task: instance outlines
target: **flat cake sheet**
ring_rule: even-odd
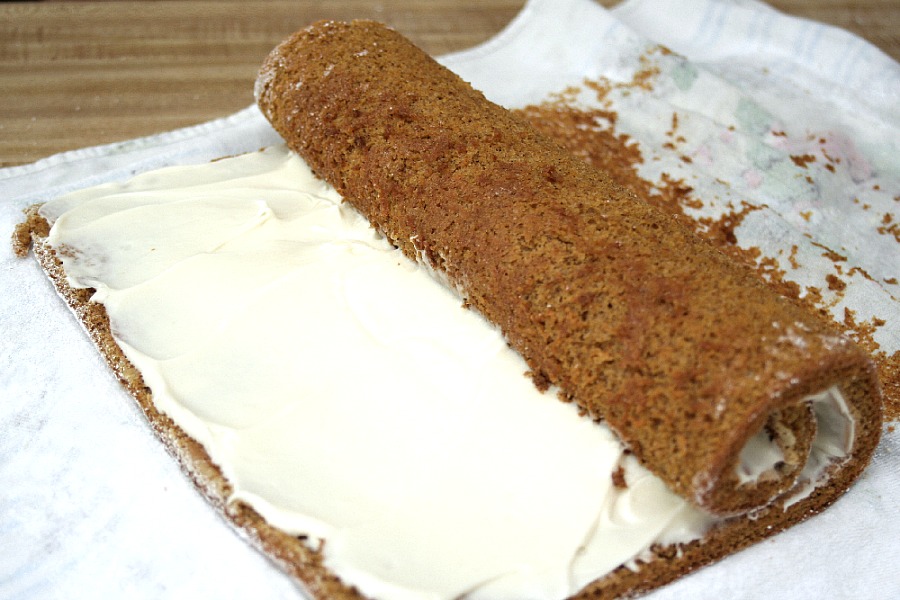
[[[607,91],[604,108],[616,112],[616,130],[635,141],[642,152],[641,178],[682,180],[703,203],[688,211],[692,216],[716,219],[748,204],[754,207],[734,231],[740,247],[758,247],[762,258],[803,289],[816,288],[836,318],[871,323],[872,337],[888,355],[900,347],[900,65],[864,41],[841,30],[788,17],[752,0],[629,0],[609,12],[588,0],[532,0],[506,29],[484,45],[440,59],[495,101],[513,108],[539,102],[574,85],[589,92],[588,79]],[[15,259],[8,244],[0,244],[0,324],[0,596],[4,598],[303,598],[302,592],[227,526],[183,477],[32,260]],[[888,427],[871,467],[852,490],[824,514],[650,595],[654,599],[847,598],[900,599],[900,433]],[[279,139],[254,107],[228,117],[179,131],[53,156],[29,165],[0,170],[0,230],[9,236],[25,207],[75,189],[167,165],[196,163],[277,143]],[[597,93],[572,93],[567,98],[597,107]]]

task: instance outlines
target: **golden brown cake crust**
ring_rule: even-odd
[[[854,459],[834,479],[832,487],[845,490],[869,459],[881,432],[881,392],[870,357],[825,322],[769,290],[758,279],[661,212],[617,186],[604,172],[589,167],[503,108],[492,103],[396,33],[374,22],[319,23],[295,34],[272,52],[260,72],[256,97],[263,112],[292,149],[406,253],[444,274],[470,304],[498,326],[528,363],[538,386],[555,385],[593,417],[605,419],[640,459],[680,495],[718,514],[737,514],[761,507],[793,484],[815,432],[812,413],[801,399],[835,385],[840,386],[858,422]],[[784,439],[785,459],[777,476],[740,487],[735,469],[741,447],[762,427],[773,434],[793,429]]]

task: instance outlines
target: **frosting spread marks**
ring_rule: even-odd
[[[200,166],[175,167],[141,175],[130,181],[77,192],[45,204],[40,212],[53,226],[49,237],[73,287],[92,287],[109,314],[113,335],[152,391],[156,406],[202,444],[234,488],[232,501],[245,501],[277,528],[321,542],[326,565],[346,582],[377,598],[562,598],[645,552],[654,545],[699,539],[715,520],[672,493],[628,454],[608,428],[579,415],[574,407],[538,391],[525,375],[526,365],[506,344],[501,334],[387,242],[327,184],[315,178],[304,162],[281,146]],[[829,456],[842,451],[840,424],[822,441]],[[821,405],[840,417],[840,403],[829,398]],[[625,486],[614,484],[614,472],[624,473]],[[751,479],[759,467],[743,465]]]
[[[322,539],[327,566],[366,594],[380,598],[529,597],[563,597],[632,558],[657,540],[680,541],[699,537],[709,524],[705,516],[672,493],[628,456],[608,429],[578,415],[575,409],[539,392],[524,374],[527,367],[496,330],[386,242],[326,184],[316,179],[301,160],[281,147],[199,166],[171,168],[63,197],[42,206],[42,214],[53,224],[49,241],[59,252],[71,286],[93,287],[110,316],[113,335],[153,391],[154,403],[203,445],[234,487],[234,499],[249,503],[272,524],[288,532]],[[626,488],[614,487],[611,473],[624,466]]]

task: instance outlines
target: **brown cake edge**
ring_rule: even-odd
[[[134,399],[155,435],[198,491],[239,535],[295,580],[306,594],[316,599],[359,600],[365,598],[354,589],[345,585],[323,565],[321,551],[309,547],[303,540],[271,526],[251,507],[239,501],[229,502],[231,487],[202,445],[187,434],[170,418],[155,407],[150,389],[146,386],[140,373],[127,358],[112,336],[108,316],[102,304],[90,301],[95,289],[74,289],[68,284],[62,263],[46,239],[49,226],[34,206],[26,211],[26,218],[13,235],[14,252],[21,257],[28,251],[22,244],[26,235],[31,237],[31,247],[40,266],[105,360],[119,382]]]
[[[26,217],[13,234],[13,247],[17,255],[26,256],[29,243],[38,262],[58,293],[76,317],[119,381],[137,403],[153,432],[195,487],[235,531],[295,581],[305,593],[318,600],[365,600],[364,596],[354,588],[345,584],[324,565],[321,549],[313,549],[298,538],[269,525],[254,509],[240,502],[228,502],[231,487],[204,448],[154,405],[151,391],[144,383],[141,375],[125,356],[111,334],[108,316],[103,305],[91,301],[94,289],[75,289],[68,284],[62,264],[47,240],[49,225],[33,206],[26,211]],[[589,584],[572,598],[599,600],[636,597],[659,588],[796,524],[825,509],[846,491],[846,485],[834,481],[818,488],[808,497],[784,510],[780,501],[752,515],[724,520],[701,539],[690,543],[652,547],[649,558],[633,560],[634,569],[622,565],[606,576]],[[867,463],[861,460],[858,468],[840,479],[854,480]]]

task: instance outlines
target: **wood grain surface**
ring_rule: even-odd
[[[152,134],[230,114],[252,103],[252,85],[257,69],[266,53],[289,33],[316,19],[372,18],[389,23],[433,55],[474,46],[496,34],[520,9],[525,0],[348,0],[328,2],[313,0],[267,1],[221,1],[101,2],[24,2],[0,3],[0,79],[4,91],[0,108],[0,167],[26,163],[62,151]],[[784,12],[839,26],[862,36],[897,60],[900,56],[900,3],[896,0],[773,0],[770,4]],[[617,0],[599,0],[605,6],[613,6]]]

